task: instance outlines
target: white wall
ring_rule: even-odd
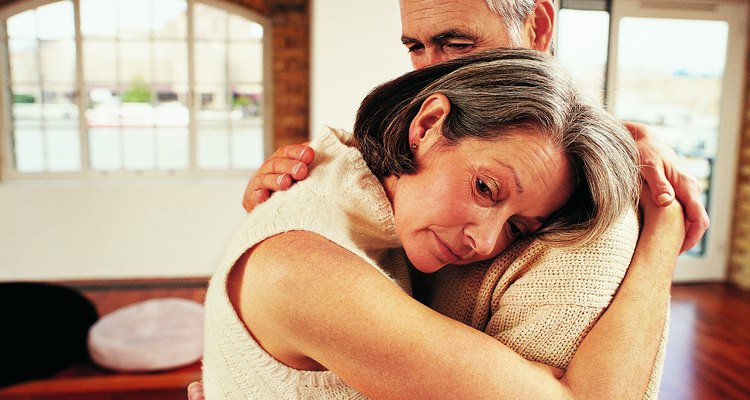
[[[102,182],[41,184],[0,183],[0,281],[17,280],[48,280],[143,277],[209,276],[215,268],[232,235],[241,223],[244,215],[240,202],[246,179],[208,180]]]
[[[140,277],[208,276],[215,268],[232,235],[242,222],[243,215],[240,200],[247,178],[192,180],[185,179],[42,183],[0,183],[0,280],[50,280]],[[311,130],[317,133],[324,124],[350,129],[359,102],[374,86],[411,69],[406,51],[400,43],[400,26],[398,1],[346,0],[313,0],[312,55]]]
[[[313,0],[311,80],[311,128],[313,137],[325,125],[351,130],[358,105],[369,91],[377,85],[412,69],[406,49],[400,42],[401,32],[398,0]]]

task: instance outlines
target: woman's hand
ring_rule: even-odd
[[[693,177],[679,170],[677,156],[669,146],[649,132],[645,125],[632,122],[625,122],[626,126],[632,134],[638,148],[641,160],[641,173],[648,185],[650,199],[659,206],[670,206],[675,198],[679,201],[684,209],[684,221],[686,228],[686,233],[681,248],[681,252],[687,251],[700,241],[708,227],[710,222],[708,215],[700,200],[702,191],[700,183]]]
[[[249,182],[244,193],[242,203],[245,210],[249,213],[256,206],[267,200],[273,192],[288,189],[295,182],[307,177],[309,164],[314,160],[314,150],[305,144],[295,144],[281,147],[267,160],[263,164]]]

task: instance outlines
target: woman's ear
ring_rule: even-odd
[[[435,93],[426,98],[419,111],[410,124],[409,135],[409,141],[410,145],[413,150],[422,149],[426,150],[434,144],[442,135],[440,128],[451,107],[449,99],[444,95],[440,93]]]
[[[554,32],[555,14],[555,8],[551,0],[536,0],[535,8],[526,20],[524,30],[528,47],[535,50],[546,52],[549,50]]]

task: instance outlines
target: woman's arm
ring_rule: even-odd
[[[562,381],[576,393],[582,393],[586,397],[613,398],[623,399],[628,398],[640,399],[645,392],[665,325],[673,270],[684,235],[683,209],[677,203],[664,207],[656,207],[645,185],[640,204],[645,219],[636,250],[627,273],[611,304],[586,337],[575,354]]]
[[[615,398],[642,397],[653,364],[663,323],[664,311],[655,318],[649,316],[669,298],[664,293],[664,279],[652,296],[643,296],[642,281],[653,282],[653,276],[646,273],[654,265],[672,265],[684,233],[666,223],[666,214],[662,219],[648,218],[644,230],[644,245],[654,246],[649,234],[668,234],[676,237],[674,255],[661,258],[651,248],[640,246],[634,259],[633,276],[629,275],[609,310],[587,337],[562,380],[555,379],[551,369],[524,359],[491,337],[432,311],[410,298],[378,272],[358,258],[316,235],[302,232],[289,233],[267,240],[255,250],[242,282],[238,305],[246,323],[258,340],[271,354],[291,364],[310,358],[337,373],[346,381],[369,396],[376,398],[508,398],[529,397],[552,398],[609,398],[615,393]],[[300,255],[299,243],[305,243],[306,251]]]

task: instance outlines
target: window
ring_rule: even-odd
[[[190,0],[64,0],[53,2],[25,2],[0,10],[0,34],[6,46],[1,48],[0,60],[5,60],[0,75],[3,86],[3,175],[10,178],[182,173],[254,169],[263,161],[268,117],[265,112],[264,82],[268,79],[264,59],[267,37],[264,33],[264,20],[246,10],[214,2],[207,3]]]
[[[568,0],[561,2],[558,17],[556,49],[555,53],[560,63],[567,68],[583,93],[591,98],[604,102],[606,87],[607,60],[608,56],[610,15],[608,10],[609,6],[605,1],[587,0]]]
[[[557,44],[557,52],[561,62],[581,84],[583,90],[596,96],[603,93],[607,108],[621,119],[642,122],[653,132],[672,146],[681,159],[682,167],[703,183],[702,199],[712,221],[712,226],[699,244],[680,258],[675,277],[677,281],[722,279],[725,271],[729,234],[741,109],[743,72],[745,67],[743,58],[747,28],[748,4],[726,0],[685,1],[653,0],[646,2],[634,0],[562,0],[560,4]]]

